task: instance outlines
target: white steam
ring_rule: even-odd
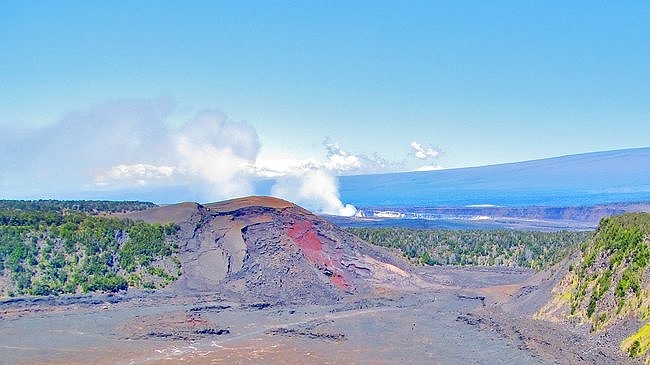
[[[254,194],[249,166],[255,161],[260,147],[259,137],[253,127],[244,122],[234,122],[227,119],[223,114],[212,111],[204,111],[180,127],[173,139],[181,173],[186,176],[197,178],[209,187],[208,195],[212,199],[223,199]]]
[[[339,197],[337,180],[328,171],[321,169],[307,171],[301,174],[289,175],[278,179],[276,183],[272,188],[272,195],[280,197],[298,203],[308,209],[318,213],[325,214],[345,216],[354,216],[358,210],[350,204],[343,205]]]
[[[322,144],[326,150],[327,161],[321,162],[315,159],[297,160],[292,159],[270,160],[258,160],[255,166],[257,173],[261,176],[272,176],[276,178],[276,182],[271,190],[271,194],[296,203],[318,213],[343,216],[354,216],[358,210],[352,205],[342,203],[339,194],[338,180],[334,175],[354,171],[358,171],[364,167],[364,158],[349,153],[343,150],[338,143],[327,140]]]
[[[273,193],[320,213],[350,215],[357,210],[353,207],[342,203],[339,198],[337,180],[333,175],[345,171],[352,171],[361,167],[359,158],[344,151],[336,144],[326,145],[328,153],[325,163],[312,158],[301,160],[258,160],[261,143],[255,130],[249,123],[231,120],[218,111],[210,110],[200,112],[183,123],[172,126],[169,121],[176,107],[171,100],[161,98],[151,99],[122,100],[98,105],[83,111],[70,113],[51,125],[37,129],[22,129],[0,124],[0,187],[5,198],[79,198],[92,199],[105,196],[107,191],[117,198],[121,192],[132,192],[131,197],[145,197],[152,189],[170,193],[163,196],[166,202],[188,200],[192,198],[210,201],[232,198],[254,194],[254,180],[273,175],[277,180]]]

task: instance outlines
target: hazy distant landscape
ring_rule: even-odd
[[[0,363],[82,365],[271,364],[650,364],[650,27],[650,2],[557,1],[532,2],[430,1],[225,1],[33,2],[0,0]]]
[[[650,185],[647,178],[650,174],[650,148],[622,150],[582,154],[508,164],[449,170],[361,176],[344,176],[340,178],[340,191],[342,200],[361,207],[396,207],[403,208],[495,206],[502,207],[586,207],[610,204],[633,203],[647,203],[650,199]]]
[[[507,229],[553,231],[562,230],[590,230],[595,228],[603,217],[629,212],[650,211],[650,187],[648,177],[650,173],[650,148],[584,154],[510,164],[451,170],[380,175],[346,176],[341,178],[340,187],[342,199],[355,205],[359,209],[356,217],[331,217],[332,221],[346,227],[362,227],[366,226],[387,227],[466,229]]]

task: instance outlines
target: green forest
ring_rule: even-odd
[[[404,256],[417,263],[428,265],[469,265],[518,267],[542,270],[560,261],[594,233],[581,231],[539,232],[503,230],[435,230],[396,228],[349,228],[347,231],[372,244],[400,250]]]
[[[135,211],[148,209],[157,206],[150,202],[128,201],[103,201],[81,200],[59,201],[61,200],[0,200],[0,211],[24,211],[22,212],[33,211],[62,212],[71,211],[92,214],[122,212]]]
[[[176,256],[178,245],[176,234],[179,228],[176,224],[151,224],[104,216],[98,213],[130,211],[144,209],[154,205],[150,203],[133,202],[73,201],[5,201],[0,201],[0,297],[19,295],[49,295],[98,291],[111,292],[123,290],[129,287],[144,288],[163,287],[180,276],[180,262]]]

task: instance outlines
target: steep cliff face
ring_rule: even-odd
[[[650,346],[650,331],[647,324],[650,318],[650,214],[639,213],[622,215],[603,219],[593,239],[584,243],[577,258],[570,263],[563,278],[553,290],[553,297],[537,314],[538,318],[572,322],[588,325],[592,332],[606,332],[621,338],[621,349],[634,357],[645,356],[646,361],[650,360],[645,353]]]
[[[425,282],[409,271],[407,264],[383,250],[373,247],[304,209],[279,199],[266,197],[250,197],[206,205],[187,204],[157,208],[148,212],[137,212],[132,218],[156,221],[173,220],[181,226],[181,249],[179,255],[183,272],[182,276],[174,286],[176,290],[202,291],[207,292],[216,291],[245,300],[256,301],[319,303],[336,301],[346,295],[359,294],[377,290],[413,288],[426,286]]]

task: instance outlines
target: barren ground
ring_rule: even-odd
[[[201,364],[240,363],[278,364],[289,363],[312,364],[385,364],[404,363],[441,364],[458,363],[503,364],[576,363],[618,363],[629,361],[605,346],[599,349],[597,340],[584,333],[550,323],[535,321],[523,314],[503,311],[495,303],[503,301],[532,276],[530,272],[512,270],[435,267],[419,270],[422,277],[440,284],[436,289],[408,292],[388,291],[371,295],[346,297],[332,305],[289,305],[233,302],[214,294],[189,295],[162,291],[154,293],[133,292],[124,295],[12,300],[0,303],[0,360],[8,364]]]

